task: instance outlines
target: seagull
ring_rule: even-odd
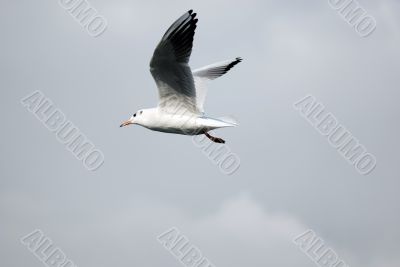
[[[150,62],[150,71],[155,81],[158,88],[159,100],[158,106],[154,108],[142,109],[133,114],[128,120],[123,122],[119,127],[136,124],[154,131],[186,135],[204,135],[212,141],[216,143],[226,143],[223,139],[217,137],[211,136],[209,132],[214,129],[237,126],[236,121],[228,117],[218,118],[212,118],[205,115],[203,105],[205,101],[207,90],[206,85],[208,81],[213,80],[227,73],[229,70],[242,61],[240,57],[230,60],[216,63],[192,71],[188,63],[191,55],[195,31],[198,20],[193,10],[189,10],[172,24],[166,32],[157,46]]]

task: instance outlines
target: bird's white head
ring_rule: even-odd
[[[135,113],[127,120],[123,122],[120,126],[121,127],[123,127],[131,124],[135,124],[142,125],[145,123],[146,119],[146,110],[140,110]]]
[[[129,119],[123,122],[119,127],[123,127],[131,124],[135,124],[140,125],[145,127],[149,127],[153,125],[156,120],[157,122],[158,114],[158,109],[156,108],[150,108],[146,109],[142,109],[133,114]]]

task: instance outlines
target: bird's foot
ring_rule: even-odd
[[[211,136],[209,133],[205,132],[204,134],[212,141],[216,143],[219,143],[224,144],[225,142],[226,141],[221,138]]]

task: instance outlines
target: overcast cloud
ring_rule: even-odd
[[[1,0],[0,19],[1,38],[0,55],[0,111],[2,124],[0,136],[0,265],[9,267],[24,266],[44,266],[18,239],[36,229],[41,229],[78,267],[151,266],[173,267],[182,265],[157,240],[157,236],[175,226],[218,267],[266,266],[299,267],[316,266],[293,242],[293,238],[310,228],[350,266],[378,267],[400,267],[399,241],[400,233],[398,152],[400,148],[399,106],[400,32],[400,2],[396,0],[359,0],[360,5],[377,21],[376,30],[367,37],[362,37],[329,5],[329,1],[250,0],[246,1],[180,1],[90,0],[90,4],[107,20],[108,26],[100,36],[92,37],[57,1]],[[157,103],[157,89],[147,67],[155,46],[171,23],[189,9],[194,9],[199,18],[191,61],[193,68],[240,56],[245,60],[225,75],[211,84],[205,108],[210,116],[234,115],[240,122],[240,127],[215,131],[240,158],[241,166],[233,175],[227,176],[193,143],[191,137],[153,132],[138,126],[119,128],[119,124],[141,108],[154,107]],[[39,89],[105,154],[104,164],[97,171],[89,172],[19,100]],[[293,107],[293,103],[311,94],[377,158],[376,168],[367,176],[361,175]]]

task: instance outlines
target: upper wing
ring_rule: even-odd
[[[196,104],[196,93],[193,76],[190,68],[188,64],[192,49],[193,41],[197,22],[196,13],[190,10],[173,23],[164,35],[155,50],[150,63],[150,70],[157,85],[159,92],[159,107],[171,112],[179,106],[184,108],[194,113],[198,112]]]
[[[202,113],[204,110],[203,108],[207,92],[206,81],[213,80],[225,74],[232,68],[243,60],[239,57],[234,60],[230,60],[216,63],[197,69],[193,71],[193,75],[195,82],[197,101],[197,107]]]

